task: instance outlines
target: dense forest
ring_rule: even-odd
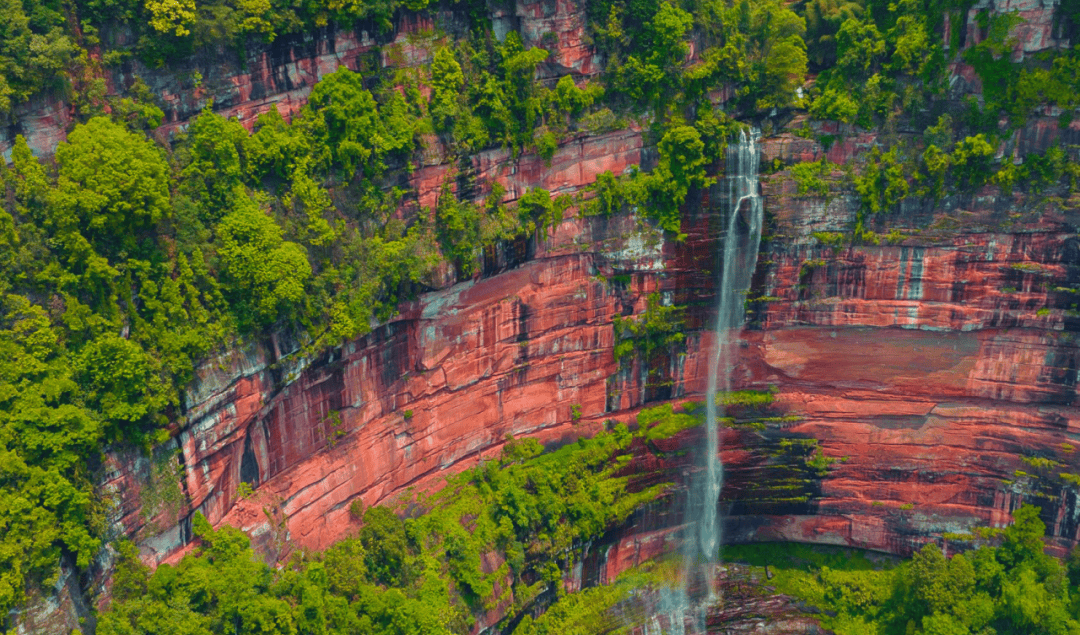
[[[874,150],[863,169],[809,162],[793,171],[801,192],[829,191],[827,175],[839,170],[861,200],[859,221],[838,241],[872,243],[887,239],[873,219],[911,197],[930,199],[992,183],[1005,190],[1075,189],[1080,164],[1058,146],[1018,164],[996,157],[997,144],[1041,107],[1056,106],[1066,127],[1080,103],[1080,53],[1066,48],[1013,62],[1015,15],[978,12],[981,42],[961,46],[970,0],[798,0],[590,0],[583,3],[592,42],[605,59],[604,72],[586,79],[533,80],[549,51],[525,46],[516,32],[496,39],[485,3],[320,2],[155,0],[5,1],[0,22],[0,111],[8,113],[37,94],[59,93],[71,101],[77,122],[51,158],[36,157],[19,137],[0,177],[0,613],[21,606],[29,590],[53,582],[61,553],[87,568],[105,544],[107,502],[95,490],[104,447],[126,445],[147,448],[166,439],[196,365],[215,352],[275,330],[294,331],[308,353],[332,347],[393,316],[400,302],[426,289],[436,268],[449,265],[461,281],[478,273],[483,250],[508,239],[542,237],[569,212],[606,216],[631,207],[679,241],[683,205],[690,194],[714,182],[727,142],[747,121],[767,125],[778,112],[805,111],[815,118],[892,131],[892,146]],[[478,570],[476,540],[500,545],[514,574],[603,527],[649,496],[619,498],[617,481],[587,481],[625,440],[626,431],[584,444],[583,454],[525,462],[536,448],[469,475],[457,484],[470,492],[440,505],[471,505],[478,524],[468,533],[450,512],[403,521],[382,509],[366,510],[361,536],[277,571],[253,562],[242,534],[194,522],[200,545],[195,556],[147,577],[123,542],[112,610],[101,618],[101,633],[172,632],[436,632],[461,630],[472,610],[490,600],[492,583]],[[342,67],[321,79],[301,113],[287,122],[273,110],[250,131],[207,108],[180,134],[165,142],[151,135],[164,116],[151,91],[139,81],[119,95],[107,94],[103,71],[135,59],[150,67],[168,67],[200,50],[244,51],[331,24],[389,34],[396,15],[444,9],[469,16],[465,37],[442,36],[427,65],[362,73]],[[1004,536],[1001,548],[946,561],[931,551],[918,556],[904,599],[918,605],[912,633],[1077,632],[1076,571],[1044,556],[1034,520]],[[407,222],[394,215],[406,194],[395,175],[411,170],[425,138],[435,134],[455,161],[495,146],[550,159],[561,140],[629,124],[641,125],[659,157],[653,170],[601,176],[584,197],[555,196],[536,187],[508,206],[497,188],[482,201],[457,197],[448,182],[435,208]],[[958,98],[949,91],[947,66],[955,60],[974,67],[985,92]],[[543,469],[543,461],[583,461],[583,482],[570,483]],[[1068,0],[1058,6],[1058,29],[1071,34],[1080,6]],[[878,620],[877,603],[901,601],[877,590],[855,612]],[[524,632],[569,632],[537,622],[520,625]],[[1049,625],[1039,597],[1061,608]],[[589,492],[587,501],[548,499],[568,492]],[[555,580],[559,569],[555,567],[523,580]],[[438,581],[449,566],[456,596]],[[719,106],[710,97],[723,87],[733,96]]]

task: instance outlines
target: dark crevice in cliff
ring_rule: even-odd
[[[260,480],[260,474],[258,462],[252,444],[252,437],[250,433],[246,435],[240,467],[240,482],[249,484],[253,487],[258,487]]]

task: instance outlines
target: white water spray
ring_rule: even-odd
[[[757,260],[763,220],[763,204],[759,193],[758,172],[759,167],[758,130],[740,133],[739,143],[728,146],[726,178],[725,232],[722,237],[720,283],[717,296],[718,307],[715,331],[716,347],[710,360],[706,398],[706,441],[703,467],[690,490],[688,520],[692,528],[686,540],[683,584],[677,599],[667,597],[664,602],[678,605],[669,611],[671,622],[682,621],[684,615],[692,619],[691,632],[704,632],[707,608],[716,602],[714,574],[723,533],[717,509],[723,482],[723,466],[720,459],[718,395],[731,391],[731,375],[734,362],[734,343],[743,325],[745,314],[745,298]],[[694,593],[695,587],[704,593],[704,598]],[[680,623],[672,632],[683,630]],[[695,594],[702,599],[690,601]]]

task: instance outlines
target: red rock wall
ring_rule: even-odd
[[[896,245],[822,247],[810,234],[815,231],[843,231],[854,218],[857,201],[842,195],[830,201],[795,196],[794,186],[782,173],[767,178],[764,188],[773,237],[759,264],[757,296],[769,296],[744,338],[741,380],[747,386],[774,386],[782,413],[797,419],[764,431],[728,430],[726,441],[733,539],[791,539],[844,544],[905,553],[936,534],[968,531],[976,525],[1004,526],[1024,501],[1041,505],[1048,532],[1062,548],[1080,539],[1079,488],[1059,475],[1080,473],[1080,415],[1077,386],[1080,347],[1074,295],[1066,289],[1079,280],[1080,250],[1073,210],[1037,196],[1004,198],[993,188],[945,202],[936,209],[905,209],[881,220],[879,229],[897,228],[910,234]],[[764,496],[754,488],[772,461],[764,450],[781,435],[818,439],[822,454],[835,460],[823,478],[812,478],[809,500],[779,504],[775,494]],[[800,141],[781,138],[766,143],[766,155],[785,156]],[[1034,466],[1023,458],[1055,460],[1052,468]]]
[[[292,348],[285,342],[253,347],[205,365],[187,399],[186,418],[178,437],[186,470],[184,488],[193,509],[199,509],[214,523],[230,522],[262,536],[268,550],[272,531],[262,507],[275,505],[288,519],[285,528],[297,547],[324,548],[354,528],[347,506],[358,498],[371,505],[474,464],[481,455],[497,451],[507,434],[532,435],[549,442],[596,430],[608,407],[609,380],[618,370],[613,357],[613,315],[643,311],[646,295],[653,291],[686,294],[696,282],[694,270],[681,274],[675,247],[631,217],[581,219],[573,216],[537,246],[534,260],[483,280],[461,283],[402,307],[401,315],[370,335],[314,359],[286,360],[276,369],[274,348]],[[637,163],[641,138],[617,133],[573,142],[561,148],[550,166],[532,174],[525,161],[508,182],[526,175],[536,184],[571,192],[594,179],[597,172]],[[160,533],[141,516],[137,466],[117,457],[111,489],[123,498],[116,518],[125,533],[142,536],[146,554],[155,561],[173,556],[185,540],[185,529],[177,526]],[[643,393],[631,373],[616,384],[618,409],[634,408]],[[479,158],[482,170],[494,175],[507,172],[506,162]],[[256,497],[237,500],[240,480],[258,483]],[[679,366],[693,382],[700,376],[695,355]],[[626,287],[606,282],[606,276],[635,271]],[[572,422],[571,406],[580,406],[584,421]],[[676,395],[686,391],[681,375],[673,389]]]
[[[939,222],[940,228],[898,244],[829,251],[816,246],[812,231],[843,231],[853,218],[856,201],[846,194],[829,201],[797,198],[784,172],[764,183],[772,238],[762,252],[754,293],[776,298],[754,313],[734,376],[741,387],[777,387],[778,412],[794,419],[759,430],[731,428],[723,436],[728,475],[722,503],[731,540],[791,539],[854,545],[904,553],[936,533],[1005,522],[1023,500],[1043,503],[1045,519],[1062,546],[1078,537],[1077,489],[1022,462],[1024,455],[1055,459],[1065,471],[1080,472],[1069,446],[1080,447],[1076,410],[1076,321],[1057,287],[1079,264],[1072,211],[1051,206],[1033,218],[1023,203],[989,189],[946,214],[907,206],[892,220],[898,228]],[[673,245],[629,218],[569,218],[518,267],[423,296],[372,334],[310,360],[287,355],[298,348],[283,335],[205,364],[190,390],[174,442],[158,450],[155,461],[177,450],[184,468],[182,509],[144,509],[153,460],[113,453],[105,489],[115,495],[114,527],[137,539],[149,563],[178,559],[188,539],[190,514],[199,509],[214,523],[244,527],[266,558],[281,558],[287,545],[321,549],[356,528],[347,508],[354,500],[378,504],[412,487],[426,487],[498,450],[507,432],[556,442],[595,432],[606,418],[628,420],[649,394],[640,367],[620,372],[613,358],[612,316],[640,312],[650,291],[690,307],[688,353],[672,361],[671,399],[702,394],[710,336],[702,333],[714,309],[717,222],[706,199],[689,207],[688,242]],[[182,127],[212,96],[216,108],[249,124],[268,107],[295,113],[319,76],[343,65],[416,63],[427,53],[400,35],[430,27],[416,21],[402,24],[393,56],[371,61],[371,39],[365,33],[325,32],[307,43],[280,43],[242,66],[197,67],[164,75],[137,69],[169,106],[164,134]],[[473,161],[481,180],[502,182],[511,199],[538,185],[558,193],[579,191],[605,169],[618,173],[642,161],[641,135],[630,130],[565,142],[551,163],[490,150]],[[528,45],[553,30],[560,45],[543,72],[592,74],[601,62],[584,44],[583,18],[571,3],[523,3],[495,16],[497,28],[520,28]],[[639,519],[614,533],[586,577],[603,580],[669,547],[680,509],[660,520]],[[855,161],[876,143],[876,134],[827,124],[820,131],[841,136],[827,153],[813,141],[782,134],[765,140],[766,159]],[[785,459],[781,438],[812,438],[833,462],[823,475],[799,465],[773,477]],[[1053,112],[1022,129],[1004,150],[1026,154],[1077,134],[1057,127]],[[44,106],[23,118],[38,152],[50,152],[66,123],[64,107]],[[419,205],[431,207],[447,169],[435,151],[413,177]],[[1043,8],[1023,46],[1026,53],[1054,44]],[[773,485],[788,477],[800,479],[800,495],[785,499]],[[694,433],[687,433],[671,449],[694,447]],[[240,482],[256,484],[253,496],[238,498]],[[676,478],[689,468],[684,460],[667,466]],[[201,86],[180,79],[201,68]],[[630,278],[626,285],[606,281],[617,274]],[[574,422],[571,407],[580,405],[584,418]]]
[[[1069,295],[1056,290],[1080,262],[1067,211],[1044,210],[1033,224],[1020,226],[988,191],[975,198],[994,204],[968,213],[966,229],[938,229],[900,244],[833,249],[818,247],[811,231],[841,231],[852,218],[853,199],[826,201],[794,197],[782,173],[764,183],[772,237],[762,254],[755,294],[772,296],[746,333],[735,381],[749,387],[775,386],[784,415],[798,419],[762,433],[730,430],[724,444],[730,475],[725,495],[733,539],[789,538],[849,544],[903,553],[937,533],[1005,522],[1023,500],[1041,502],[1054,537],[1077,539],[1076,494],[1052,472],[1034,474],[1022,457],[1054,458],[1067,473],[1078,464],[1068,446],[1077,446],[1075,318],[1063,306]],[[354,499],[377,504],[412,486],[424,487],[498,449],[505,434],[529,434],[553,442],[593,431],[607,417],[624,419],[649,396],[638,368],[620,373],[611,354],[613,315],[641,311],[648,292],[662,290],[678,303],[691,303],[689,354],[676,361],[672,397],[701,394],[706,368],[697,350],[713,342],[701,329],[711,318],[716,223],[704,212],[688,223],[689,241],[673,245],[637,228],[632,218],[570,218],[521,267],[424,296],[370,336],[313,360],[286,360],[271,370],[286,342],[259,347],[207,365],[189,396],[187,420],[180,435],[190,509],[249,530],[272,557],[285,534],[300,547],[323,548],[355,527],[347,508]],[[550,167],[520,168],[515,175],[499,154],[476,160],[483,173],[573,192],[601,172],[639,161],[639,137],[614,134],[575,141],[562,148]],[[778,503],[778,494],[749,486],[768,458],[762,448],[784,436],[817,438],[824,456],[837,459],[823,478],[816,478],[806,501]],[[183,523],[155,536],[140,515],[136,470],[116,469],[123,531],[140,536],[151,560],[174,559],[185,541]],[[242,480],[259,483],[255,497],[238,501],[236,491]],[[626,289],[602,280],[616,273],[631,273]],[[792,147],[782,138],[768,141],[768,153]],[[286,519],[280,528],[266,518],[264,507]],[[1012,221],[1015,231],[978,229]],[[582,407],[584,422],[572,422],[572,405]]]

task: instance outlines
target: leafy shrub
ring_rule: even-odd
[[[790,168],[791,174],[797,185],[797,191],[800,196],[810,195],[821,197],[828,197],[830,186],[828,179],[835,166],[825,159],[821,159],[815,162],[797,163]]]

